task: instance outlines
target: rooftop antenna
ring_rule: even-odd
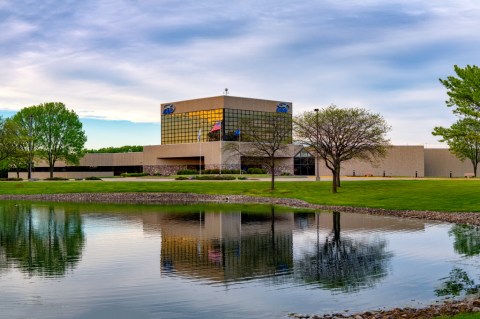
[[[224,95],[228,95],[229,94],[228,89],[229,88],[225,88]]]

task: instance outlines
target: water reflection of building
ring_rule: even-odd
[[[347,213],[341,213],[340,216],[341,231],[344,232],[355,233],[367,231],[372,231],[376,232],[381,231],[423,231],[425,227],[425,223],[421,220],[407,219],[403,219],[395,217],[380,217],[372,215]],[[331,231],[334,227],[334,220],[330,214],[297,213],[295,216],[295,229],[300,230],[298,229],[314,228],[318,225],[321,231]]]
[[[293,268],[292,246],[293,214],[284,214],[264,215],[235,212],[226,213],[206,212],[199,212],[190,214],[161,214],[144,216],[145,223],[154,223],[160,226],[162,236],[161,255],[161,265],[163,274],[172,272],[179,275],[207,278],[211,280],[223,282],[261,276],[287,272]]]
[[[354,277],[360,286],[366,287],[372,284],[371,277],[379,280],[386,275],[387,263],[391,256],[386,250],[385,240],[369,239],[356,239],[355,233],[386,231],[422,231],[425,223],[415,220],[402,220],[395,218],[381,218],[373,216],[353,214],[309,213],[284,213],[256,214],[237,212],[226,213],[201,211],[193,213],[169,214],[151,214],[143,215],[144,229],[148,231],[156,230],[161,232],[161,270],[164,275],[175,275],[204,278],[219,282],[226,282],[261,277],[270,277],[280,281],[283,275],[293,275],[296,279],[306,283],[315,283],[334,288],[335,284],[352,287],[348,281]],[[339,280],[338,275],[348,273],[350,277],[345,280]]]

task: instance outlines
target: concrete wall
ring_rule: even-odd
[[[464,177],[464,173],[473,173],[473,166],[468,159],[462,162],[452,154],[450,152],[448,149],[433,149],[425,149],[425,172],[426,176],[433,177],[449,177],[451,172],[453,177]]]
[[[258,99],[229,96],[217,96],[213,97],[173,102],[165,103],[161,103],[161,115],[164,107],[167,104],[174,104],[175,108],[175,113],[179,113],[195,111],[208,110],[222,108],[238,109],[269,112],[276,112],[277,104],[285,101],[278,101]],[[288,102],[284,102],[290,106],[289,113],[292,113],[292,103]]]
[[[363,176],[367,175],[380,176],[388,176],[425,177],[425,169],[424,146],[393,146],[389,148],[386,158],[378,160],[376,163],[371,163],[358,160],[352,160],[343,163],[341,174],[343,175],[352,176],[355,170],[355,176]],[[324,164],[321,160],[320,169],[320,175],[331,175],[331,172]]]
[[[198,166],[201,162],[205,169],[219,169],[221,164],[223,169],[240,169],[240,155],[235,151],[224,149],[228,142],[218,142],[213,142],[178,144],[171,144],[147,146],[144,147],[144,172],[151,174],[171,175],[182,169],[186,169],[188,164]],[[294,146],[290,145],[287,150],[283,152],[279,152],[276,172],[279,174],[283,172],[288,172],[293,174],[293,166]],[[248,147],[248,143],[242,143],[242,152]]]
[[[105,172],[54,172],[54,177],[59,177],[73,179],[77,179],[89,177],[93,176],[100,177],[106,177],[113,176],[113,171],[107,171]],[[50,177],[49,172],[32,172],[32,178],[41,179],[45,179]],[[20,178],[27,179],[28,177],[28,172],[20,172]],[[8,175],[9,178],[16,178],[17,176],[16,172],[9,172]]]
[[[220,169],[220,157],[222,164],[222,169],[239,169],[240,156],[234,152],[225,151],[220,155],[221,148],[220,143],[224,146],[226,142],[217,142],[211,142],[169,145],[153,145],[144,147],[144,152],[92,154],[86,154],[80,161],[80,166],[90,167],[113,166],[143,166],[144,172],[152,174],[159,173],[166,175],[170,175],[181,169],[185,169],[189,165],[197,166],[201,162],[205,169]],[[342,165],[342,175],[352,176],[355,169],[355,176],[363,176],[372,174],[374,176],[386,176],[427,177],[449,177],[452,171],[452,177],[463,177],[467,173],[473,173],[473,167],[469,160],[463,162],[459,160],[446,149],[426,149],[422,146],[392,146],[388,152],[387,157],[373,164],[363,161],[354,160],[346,162]],[[301,148],[297,145],[290,145],[288,151],[279,155],[276,173],[288,172],[293,173],[293,157]],[[98,172],[55,172],[53,176],[69,178],[83,178],[91,176],[113,176],[113,171],[102,171]],[[320,159],[320,174],[324,176],[332,174]],[[34,172],[32,177],[41,179],[49,177],[49,172]],[[43,163],[36,163],[36,167],[49,167],[44,161]],[[62,162],[57,162],[56,166],[61,168],[67,166]],[[28,174],[23,171],[19,176],[25,179]],[[16,177],[16,172],[9,172],[8,177]]]
[[[87,153],[80,160],[79,166],[90,167],[100,167],[104,166],[108,167],[123,166],[143,166],[143,152],[131,152],[129,153]],[[54,172],[54,177],[75,178],[83,178],[93,176],[101,177],[112,176],[114,175],[113,171],[108,170],[104,171],[96,171],[74,172]],[[49,177],[49,172],[32,172],[32,178],[44,179]],[[45,168],[49,166],[46,161],[35,162],[35,167],[40,167]],[[65,168],[67,165],[62,161],[58,161],[55,165],[56,168]],[[19,177],[26,179],[28,175],[27,172],[21,172]],[[16,178],[17,176],[16,172],[9,172],[8,177]]]

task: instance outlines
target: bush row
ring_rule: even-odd
[[[181,175],[181,176],[176,177],[175,180],[222,180],[234,180],[237,178],[236,177],[228,175],[198,175],[190,178],[186,176]],[[238,177],[239,180],[243,180],[248,179],[245,177]]]
[[[144,173],[121,173],[121,177],[138,177],[147,176],[150,174]]]
[[[195,179],[198,180],[233,180],[237,179],[233,176],[225,175],[215,175],[211,176],[207,175],[202,175],[200,176],[195,176]]]
[[[242,173],[249,174],[266,174],[266,170],[261,168],[250,168],[246,170],[248,171],[243,170]],[[181,170],[177,171],[177,175],[198,175],[200,171],[188,169],[183,169],[185,170]],[[220,174],[220,170],[218,169],[206,169],[208,170],[204,170],[200,173],[207,175],[212,174]],[[240,170],[235,170],[223,169],[221,174],[240,174]]]
[[[24,179],[20,178],[0,178],[0,181],[21,181]]]

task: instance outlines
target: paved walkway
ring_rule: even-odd
[[[150,182],[171,182],[176,180],[172,178],[158,177],[129,177],[127,178],[102,178],[102,180],[112,182],[119,181],[126,182],[124,181],[135,182],[147,181]],[[340,178],[343,181],[363,181],[386,180],[412,180],[416,178],[411,177],[352,177],[344,176]],[[275,177],[275,181],[289,182],[300,181],[308,181],[315,182],[316,180],[315,176],[290,176],[288,177],[280,176]],[[264,181],[269,181],[272,179],[269,177],[247,177],[247,180],[230,180],[233,181],[243,182]],[[320,180],[324,182],[327,181],[332,182],[332,176],[321,176]],[[215,182],[215,180],[211,180],[209,181]],[[193,183],[197,180],[192,180]],[[216,182],[222,182],[221,180]]]

